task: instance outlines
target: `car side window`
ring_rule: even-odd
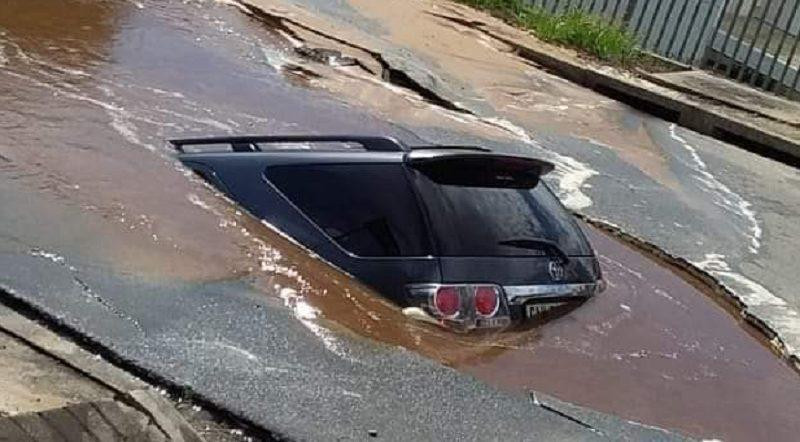
[[[425,256],[432,254],[425,226],[418,203],[401,164],[323,164],[319,165],[299,165],[270,167],[266,172],[267,179],[320,228],[341,247],[357,256],[376,257]]]

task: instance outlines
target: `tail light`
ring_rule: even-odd
[[[510,324],[510,319],[507,304],[501,288],[495,285],[487,284],[415,284],[407,287],[409,295],[410,304],[424,310],[443,324],[457,329],[492,328],[503,327]]]
[[[477,286],[475,290],[474,300],[475,304],[475,310],[477,314],[483,317],[491,317],[497,312],[499,305],[499,295],[497,289],[492,286]]]
[[[453,318],[457,316],[461,308],[461,297],[456,287],[448,286],[444,286],[437,289],[433,296],[433,305],[439,316],[446,318]]]

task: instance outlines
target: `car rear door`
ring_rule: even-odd
[[[428,213],[437,254],[440,258],[443,283],[492,283],[509,286],[561,283],[593,283],[599,278],[593,251],[576,221],[539,178],[551,167],[533,159],[481,153],[452,153],[428,156],[420,155],[416,161],[412,154],[408,162],[412,178]]]

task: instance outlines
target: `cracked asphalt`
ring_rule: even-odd
[[[419,92],[441,83],[469,91],[461,80],[413,73],[434,59],[400,47],[362,64],[377,74],[388,65],[408,76],[383,81],[358,66],[325,66],[298,59],[293,47],[302,38],[322,44],[328,39],[293,27],[270,27],[222,2],[74,1],[33,6],[23,1],[10,1],[0,9],[0,231],[0,287],[157,377],[189,390],[280,435],[300,439],[383,437],[387,439],[438,439],[444,434],[461,439],[679,439],[685,434],[699,438],[791,440],[796,431],[800,383],[795,373],[725,310],[677,276],[599,232],[590,231],[612,286],[606,295],[535,329],[465,339],[410,322],[369,290],[317,260],[273,230],[251,218],[180,167],[163,141],[169,137],[231,133],[358,133],[391,135],[409,142],[475,142],[506,150],[532,152],[560,164],[551,182],[566,202],[646,238],[696,251],[708,241],[728,244],[724,257],[701,255],[709,267],[742,282],[728,257],[747,256],[754,239],[750,217],[727,206],[745,194],[761,229],[757,256],[766,256],[777,229],[770,223],[793,218],[793,209],[772,205],[774,213],[722,176],[775,181],[791,195],[795,172],[723,146],[531,70],[531,74],[571,103],[538,103],[535,131],[522,129],[511,119],[488,114],[496,104],[464,96],[472,114],[436,107]],[[325,6],[318,13],[376,36],[389,35],[382,17],[360,19],[355,8]],[[629,139],[646,140],[661,149],[658,155],[609,147]],[[581,136],[563,133],[574,115],[586,115]],[[361,61],[363,50],[336,47]],[[581,109],[565,115],[559,105]],[[615,120],[612,130],[595,129]]]
[[[642,113],[548,73],[515,53],[504,41],[512,39],[537,47],[535,39],[483,14],[446,1],[393,2],[391,7],[365,0],[350,0],[335,15],[318,0],[244,0],[235,2],[260,9],[280,20],[309,45],[337,48],[369,59],[378,56],[388,69],[404,72],[417,86],[461,111],[450,118],[481,121],[505,129],[516,141],[514,148],[542,155],[557,164],[557,186],[566,205],[590,217],[609,222],[712,275],[746,306],[745,310],[779,336],[786,357],[800,362],[800,304],[793,267],[798,255],[792,240],[800,234],[800,199],[798,170]],[[396,104],[365,98],[363,86],[354,91],[338,85],[329,85],[322,79],[320,85],[363,105],[393,116]],[[419,128],[415,133],[437,139]],[[412,117],[403,119],[425,128]],[[470,23],[482,23],[480,29]]]

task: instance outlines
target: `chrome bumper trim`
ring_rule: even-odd
[[[505,293],[508,304],[513,305],[521,305],[529,301],[537,299],[564,298],[564,297],[587,298],[602,292],[605,286],[604,281],[601,280],[593,283],[559,284],[551,284],[516,286],[504,286],[503,289]]]

